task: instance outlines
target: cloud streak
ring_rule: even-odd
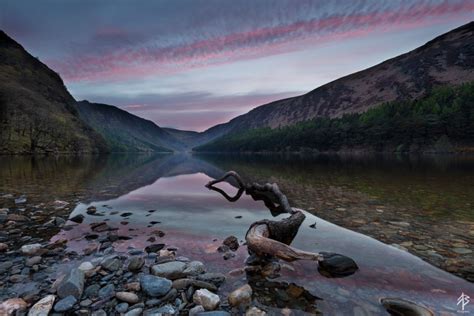
[[[400,7],[394,8],[375,7],[370,11],[359,8],[350,12],[343,12],[327,17],[301,20],[296,16],[290,16],[276,25],[258,27],[254,29],[209,37],[205,39],[186,41],[163,46],[159,42],[159,38],[117,49],[113,44],[114,49],[98,54],[87,54],[61,60],[57,59],[47,60],[47,63],[57,70],[69,81],[117,80],[156,74],[167,74],[191,68],[231,62],[238,60],[261,57],[304,48],[309,43],[333,41],[346,37],[364,36],[376,30],[413,27],[434,22],[440,18],[448,18],[460,13],[474,11],[474,2],[468,1],[453,2],[444,1],[439,3],[423,2],[415,2],[408,5],[402,3]],[[107,42],[118,40],[122,45],[126,43],[127,33],[118,29],[98,30],[95,35]]]

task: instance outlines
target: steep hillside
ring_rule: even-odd
[[[129,152],[142,151],[169,152],[173,150],[182,150],[185,146],[183,143],[151,121],[139,117],[111,105],[92,103],[85,101],[77,102],[77,108],[80,114],[80,117],[98,132],[105,138],[111,150],[115,152]]]
[[[421,99],[412,101],[394,101],[386,103],[362,113],[347,114],[340,118],[330,118],[322,117],[288,126],[271,129],[267,127],[232,133],[223,136],[211,142],[195,148],[196,151],[213,152],[282,152],[287,151],[298,152],[388,152],[440,153],[453,152],[474,152],[474,82],[452,87],[437,87],[427,96]]]
[[[436,38],[422,46],[410,52],[394,58],[367,69],[336,80],[320,87],[304,95],[277,101],[261,106],[224,124],[216,125],[203,133],[210,139],[232,132],[237,132],[257,128],[268,127],[272,128],[291,125],[300,122],[322,117],[336,118],[349,113],[361,113],[384,102],[413,100],[424,96],[437,86],[449,86],[456,85],[474,80],[474,21]]]
[[[37,153],[55,153],[66,152],[71,153],[108,151],[103,138],[80,120],[75,107],[75,101],[66,89],[60,76],[31,55],[20,45],[2,31],[0,33],[0,154]]]

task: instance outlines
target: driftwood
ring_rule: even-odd
[[[220,178],[209,182],[206,187],[221,193],[228,201],[235,201],[241,196],[243,191],[257,200],[264,200],[265,204],[273,211],[277,209],[279,213],[287,213],[291,215],[288,218],[278,221],[265,220],[256,222],[252,224],[247,232],[246,237],[247,247],[250,252],[258,256],[275,257],[286,261],[303,260],[313,260],[317,261],[321,259],[320,254],[300,250],[289,246],[295,237],[306,216],[300,211],[291,208],[287,198],[280,190],[276,184],[268,184],[261,185],[257,183],[249,184],[245,184],[237,173],[233,171],[229,171]],[[239,188],[238,193],[233,197],[228,196],[224,191],[214,186],[216,184],[229,178],[233,178],[236,182]]]

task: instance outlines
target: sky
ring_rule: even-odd
[[[0,28],[21,44],[32,54],[61,75],[69,91],[76,99],[115,105],[136,115],[153,121],[160,126],[201,131],[247,112],[257,106],[280,99],[305,93],[333,80],[374,65],[420,46],[435,37],[472,20],[474,16],[474,0],[429,1],[421,0],[362,1],[312,0],[174,0],[170,1],[120,0],[0,0]]]

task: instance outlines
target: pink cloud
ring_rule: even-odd
[[[151,46],[129,47],[111,51],[105,54],[83,56],[69,60],[51,60],[47,62],[67,80],[74,81],[114,80],[133,77],[141,77],[152,74],[172,73],[180,70],[207,65],[271,55],[290,50],[295,50],[311,44],[334,41],[349,37],[363,37],[375,31],[379,31],[410,28],[436,23],[437,19],[454,17],[453,15],[474,11],[474,2],[468,1],[453,3],[446,1],[436,5],[422,3],[394,11],[379,12],[341,16],[335,16],[322,19],[299,21],[293,23],[271,27],[264,27],[245,32],[235,33],[197,41],[174,46],[162,47]],[[125,36],[124,31],[116,29],[103,29],[96,33],[101,36]]]

